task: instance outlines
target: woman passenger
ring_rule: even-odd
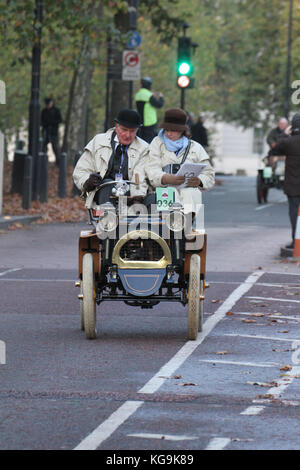
[[[189,129],[187,125],[187,115],[184,110],[176,107],[166,110],[159,134],[152,141],[149,148],[149,155],[148,164],[145,169],[149,180],[152,187],[156,187],[175,186],[175,200],[179,202],[183,205],[185,213],[199,214],[202,206],[202,191],[207,190],[213,187],[215,182],[215,178],[214,171],[210,163],[208,154],[200,144],[195,141],[189,139]],[[185,182],[184,176],[179,176],[175,174],[183,161],[190,163],[199,163],[207,165],[198,176],[191,177],[187,181],[185,187],[177,188]]]

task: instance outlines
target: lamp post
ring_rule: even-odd
[[[33,157],[33,179],[32,198],[33,200],[37,198],[38,190],[38,164],[39,142],[40,116],[40,80],[41,58],[41,45],[42,23],[42,0],[35,0],[34,34],[32,54],[32,65],[31,88],[31,96],[29,108],[29,126],[28,149],[28,153]]]
[[[286,74],[285,97],[285,116],[288,120],[289,118],[290,106],[290,88],[291,66],[291,61],[292,39],[292,34],[293,12],[293,0],[290,0],[289,5],[289,13],[288,32],[287,55]]]

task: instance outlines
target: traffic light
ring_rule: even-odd
[[[183,36],[183,37],[178,38],[178,49],[177,72],[177,86],[180,88],[191,88],[193,85],[193,80],[192,76],[193,72],[193,66],[191,58],[192,54],[192,47],[191,38]]]

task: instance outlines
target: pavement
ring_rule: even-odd
[[[20,215],[16,216],[10,215],[2,215],[4,216],[0,216],[0,231],[2,228],[2,230],[7,228],[11,225],[18,223],[24,225],[28,225],[40,219],[42,215]]]

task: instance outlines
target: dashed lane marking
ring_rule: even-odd
[[[9,273],[17,271],[19,271],[23,268],[12,268],[0,273],[0,277],[4,276]]]
[[[231,441],[231,439],[229,438],[218,437],[216,438],[211,439],[205,450],[221,450],[225,448]]]
[[[250,296],[249,296],[245,298],[252,299],[267,301],[272,301],[283,302],[300,303],[300,300],[286,299],[277,298],[269,297]]]
[[[292,342],[299,341],[297,340],[292,338],[276,337],[272,337],[260,335],[249,335],[245,334],[229,333],[224,333],[224,336],[226,336],[243,337],[253,339],[258,339],[274,341],[279,341]]]
[[[128,437],[134,437],[146,439],[154,439],[174,441],[178,441],[195,440],[200,438],[197,436],[177,435],[160,434],[146,433],[135,433],[133,434],[127,434]]]

